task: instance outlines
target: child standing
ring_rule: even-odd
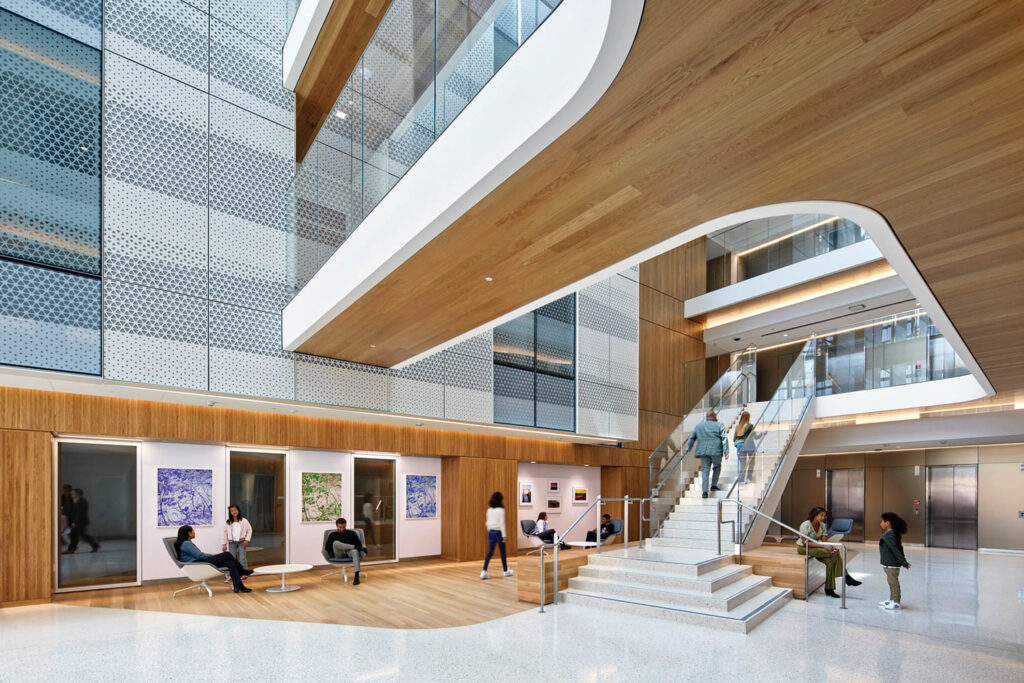
[[[879,541],[880,555],[880,560],[885,572],[890,592],[890,599],[879,603],[882,608],[888,610],[901,610],[901,591],[899,581],[900,567],[910,569],[911,565],[907,561],[903,550],[902,537],[907,531],[907,522],[892,512],[886,512],[881,515],[880,527],[883,531]]]

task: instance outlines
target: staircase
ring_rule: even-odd
[[[776,507],[813,419],[813,376],[807,376],[814,349],[810,341],[768,403],[746,403],[752,397],[747,383],[734,377],[751,364],[740,359],[729,370],[651,456],[651,536],[639,547],[592,555],[561,594],[565,602],[747,633],[787,603],[793,591],[773,586],[771,578],[754,575],[751,566],[734,564],[734,525],[723,525],[721,554],[719,550],[718,502],[725,497],[737,499],[755,507]],[[738,483],[738,460],[734,451],[723,462],[718,491],[703,499],[696,459],[685,454],[685,441],[707,408],[714,408],[731,435],[742,409],[750,411],[756,436],[747,479]],[[768,525],[745,509],[741,516],[744,548],[759,546]],[[737,505],[724,505],[722,522],[737,521]]]

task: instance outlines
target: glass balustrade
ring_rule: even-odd
[[[733,226],[709,235],[707,239],[708,264],[707,268],[708,292],[870,239],[863,229],[854,222],[837,216],[818,214],[800,214],[759,219]]]
[[[295,179],[297,238],[294,260],[296,285],[302,287],[434,142],[445,131],[497,71],[552,13],[562,0],[393,0],[353,73],[349,78],[298,170]]]
[[[695,456],[685,454],[686,443],[695,426],[703,421],[707,411],[716,410],[720,421],[730,427],[748,402],[754,400],[756,385],[755,371],[756,365],[756,353],[751,349],[740,354],[670,434],[649,457],[649,495],[651,499],[649,517],[649,535],[655,535],[681,495],[694,469],[686,464],[687,460],[696,462]]]

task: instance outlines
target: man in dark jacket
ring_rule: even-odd
[[[83,496],[83,490],[74,487],[71,491],[71,503],[69,519],[70,527],[70,545],[62,554],[71,554],[75,552],[81,538],[89,543],[92,548],[92,552],[96,552],[100,546],[86,531],[90,521],[88,514],[88,502]]]
[[[368,552],[356,531],[347,529],[347,520],[339,517],[336,521],[337,530],[328,535],[325,545],[325,550],[334,558],[340,558],[348,555],[352,560],[355,573],[354,585],[360,585],[360,560]]]

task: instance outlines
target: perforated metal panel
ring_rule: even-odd
[[[88,46],[98,50],[101,46],[101,30],[102,0],[0,0],[0,6],[32,21],[81,42]]]
[[[254,40],[251,36],[213,17],[210,21],[210,84],[211,94],[286,127],[294,128],[294,93],[282,87],[282,64],[280,48]]]
[[[0,259],[0,363],[89,374],[100,374],[100,283],[98,279]]]
[[[210,390],[271,398],[291,399],[295,396],[294,377],[294,366],[292,354],[282,350],[280,315],[210,301],[209,307],[210,361]]]
[[[0,189],[0,255],[85,273],[99,274],[100,202],[100,60],[98,51],[8,12],[0,11],[0,154],[0,167],[3,179]]]
[[[208,36],[209,17],[203,12],[178,0],[106,0],[104,15],[104,48],[140,64],[172,77],[202,91],[208,90],[209,41]]]

